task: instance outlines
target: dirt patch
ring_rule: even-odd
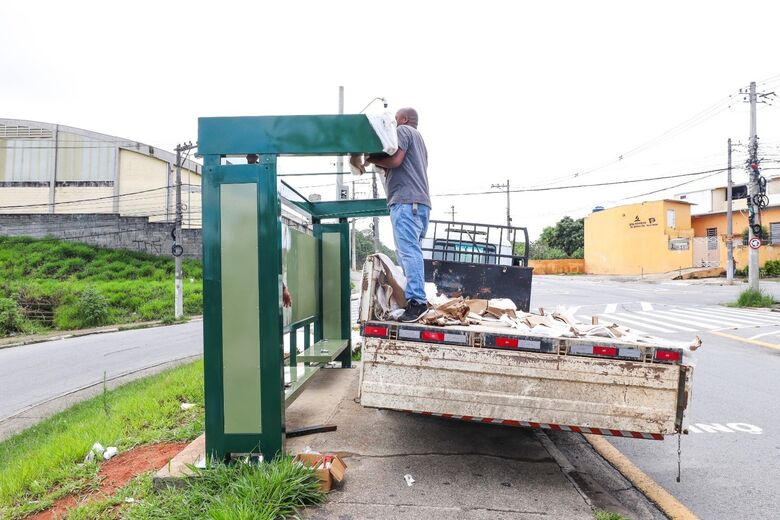
[[[159,444],[140,446],[118,455],[106,462],[102,463],[98,475],[100,485],[99,489],[81,496],[71,495],[60,499],[50,508],[25,518],[25,520],[55,520],[65,517],[69,509],[93,500],[109,497],[126,484],[134,477],[148,471],[161,469],[167,463],[187,445],[186,443],[159,443]]]

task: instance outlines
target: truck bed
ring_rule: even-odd
[[[361,378],[361,404],[365,406],[518,426],[527,426],[654,439],[682,431],[685,411],[690,393],[692,367],[682,363],[682,351],[664,345],[642,344],[605,338],[554,338],[520,332],[513,329],[478,325],[441,327],[373,321],[363,324],[364,348]]]

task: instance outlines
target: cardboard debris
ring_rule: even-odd
[[[609,338],[637,344],[663,344],[690,353],[702,345],[699,337],[691,343],[675,342],[637,333],[630,328],[613,323],[600,324],[597,316],[593,316],[591,324],[580,323],[565,307],[558,306],[552,314],[540,307],[536,313],[527,313],[517,310],[516,305],[510,299],[479,299],[447,298],[439,294],[436,284],[426,283],[425,289],[430,309],[417,321],[425,325],[446,326],[473,324],[494,327],[510,327],[519,331],[552,338]],[[381,320],[398,320],[406,305],[404,294],[406,280],[401,270],[384,255],[374,254],[374,270],[375,290],[374,295],[375,317]],[[686,353],[686,364],[692,364],[692,360]]]
[[[488,300],[482,299],[471,299],[467,301],[468,305],[471,312],[480,316],[484,314],[488,307]]]
[[[347,466],[337,455],[329,454],[307,453],[302,453],[294,456],[294,461],[299,462],[306,466],[313,468],[320,482],[320,487],[323,492],[327,493],[332,489],[334,482],[339,483],[343,481]]]

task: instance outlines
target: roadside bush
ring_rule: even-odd
[[[13,299],[7,298],[0,298],[0,334],[5,335],[16,332],[21,332],[24,330],[26,321],[24,315],[17,303]]]
[[[584,247],[579,247],[572,253],[571,258],[580,259],[584,258]]]
[[[776,277],[780,276],[780,260],[768,260],[765,264],[763,268],[764,276],[771,277]]]
[[[763,292],[750,289],[747,289],[741,292],[737,301],[734,305],[738,307],[771,307],[774,303],[773,297]]]
[[[108,320],[109,304],[107,298],[100,293],[94,286],[88,286],[82,293],[78,301],[78,316],[84,325],[89,326],[96,326],[105,324]]]
[[[530,257],[533,259],[545,260],[554,259],[564,259],[569,257],[564,250],[552,247],[540,240],[531,243],[530,252]]]

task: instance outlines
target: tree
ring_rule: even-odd
[[[537,240],[531,243],[530,254],[532,259],[553,259],[577,257],[581,257],[584,249],[584,218],[575,220],[566,215],[554,226],[545,227]]]
[[[365,262],[366,257],[374,252],[373,240],[365,232],[356,230],[355,235],[355,244],[356,258],[358,269],[360,269]],[[388,256],[393,262],[397,264],[396,254],[395,251],[382,244],[380,246],[381,252]]]

